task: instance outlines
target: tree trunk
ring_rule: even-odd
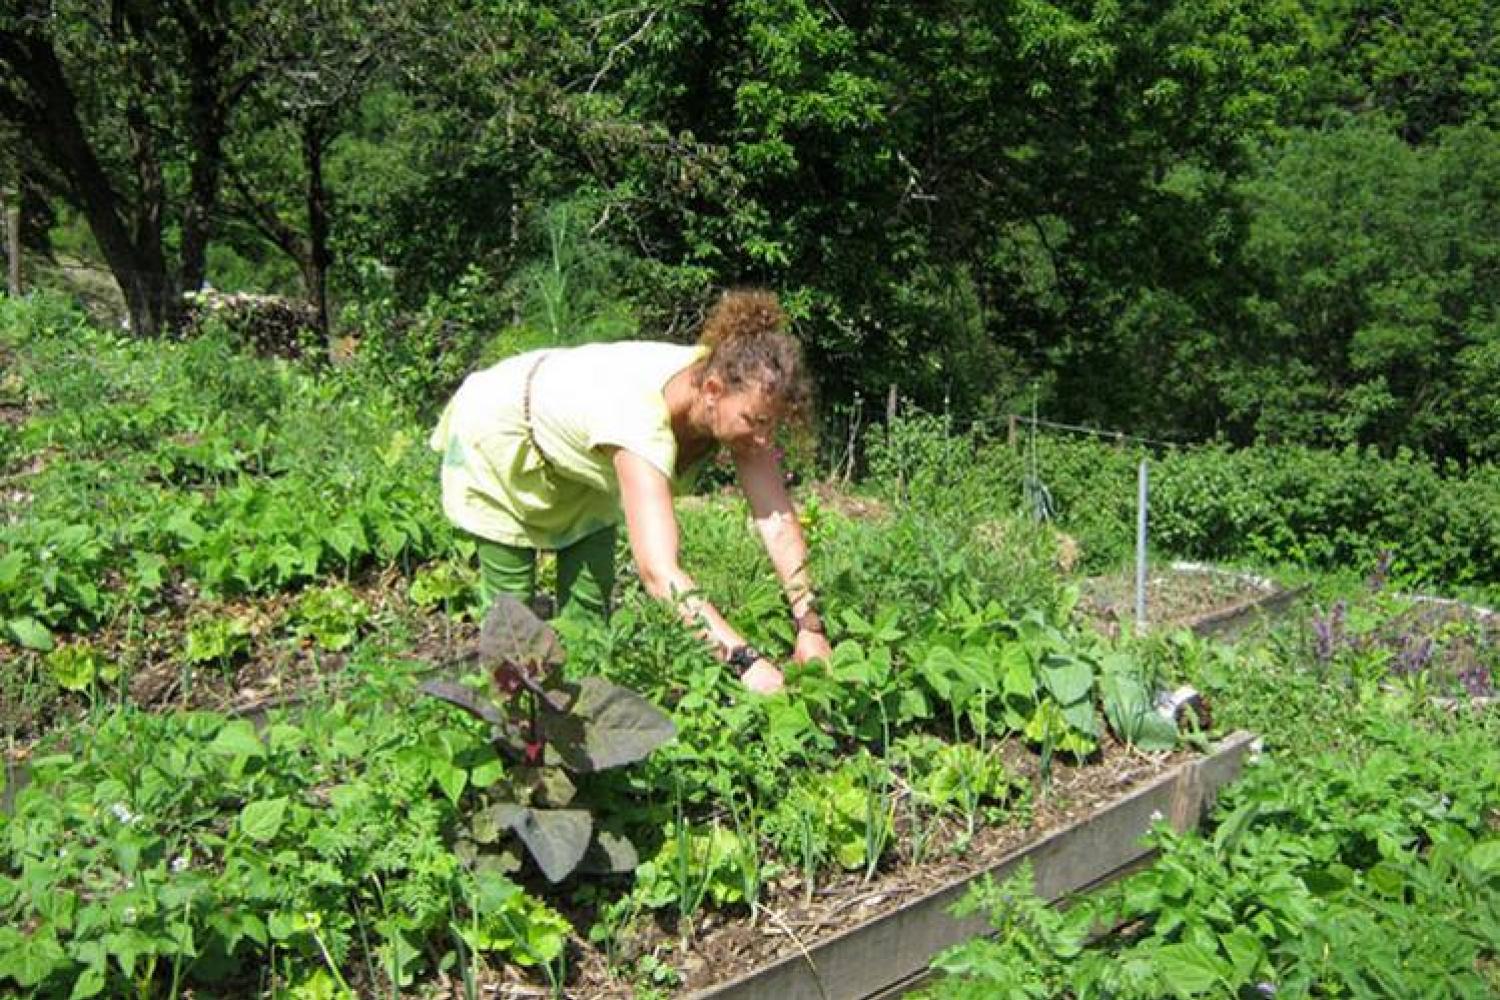
[[[314,307],[319,334],[328,342],[330,330],[327,279],[332,257],[328,243],[330,227],[330,213],[323,169],[323,156],[327,140],[327,128],[322,114],[313,111],[304,122],[302,132],[303,152],[307,176],[308,251],[304,267],[304,276],[310,301]]]
[[[132,331],[146,336],[158,332],[164,324],[168,281],[158,233],[142,247],[124,219],[123,204],[85,134],[75,99],[54,49],[48,40],[16,32],[0,32],[0,65],[9,67],[24,89],[0,88],[0,112],[23,127],[38,151],[67,184],[71,201],[81,210],[126,300]],[[153,216],[149,210],[136,218],[136,233],[141,233]]]
[[[188,130],[192,147],[189,156],[189,193],[183,212],[180,279],[181,291],[196,291],[202,287],[206,274],[206,250],[212,236],[212,222],[218,202],[223,161],[223,142],[228,129],[229,102],[224,89],[226,70],[225,61],[229,46],[222,15],[216,3],[209,2],[195,15],[181,19],[188,40],[190,73],[189,80]]]
[[[0,194],[0,205],[3,205],[6,220],[8,272],[8,292],[11,297],[16,298],[22,296],[21,271],[21,197],[19,192],[4,192],[10,196],[8,200]]]

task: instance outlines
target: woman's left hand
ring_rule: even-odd
[[[831,647],[826,635],[820,632],[803,629],[798,632],[795,643],[793,654],[794,661],[800,664],[817,659],[828,659],[831,655]]]

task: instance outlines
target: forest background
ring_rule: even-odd
[[[1017,410],[1166,440],[1356,446],[1470,467],[1500,458],[1500,56],[1495,8],[1468,0],[1152,0],[1148,2],[967,2],[519,0],[7,0],[0,22],[0,183],[20,217],[28,281],[46,285],[98,266],[113,274],[132,336],[167,334],[193,315],[182,294],[204,287],[298,297],[315,335],[379,358],[419,407],[435,405],[470,366],[531,344],[624,336],[687,338],[716,288],[753,282],[780,290],[811,356],[828,419],[876,416],[891,384],[907,399],[960,423],[996,426]]]

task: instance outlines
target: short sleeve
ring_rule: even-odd
[[[670,480],[674,477],[677,447],[666,408],[658,394],[629,396],[621,393],[606,393],[605,405],[593,407],[588,434],[588,446],[592,449],[607,447],[618,447],[637,455],[648,462]]]

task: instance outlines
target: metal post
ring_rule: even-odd
[[[1143,630],[1146,624],[1147,547],[1148,499],[1148,468],[1146,459],[1142,459],[1139,466],[1138,481],[1138,499],[1135,618],[1138,631]]]

